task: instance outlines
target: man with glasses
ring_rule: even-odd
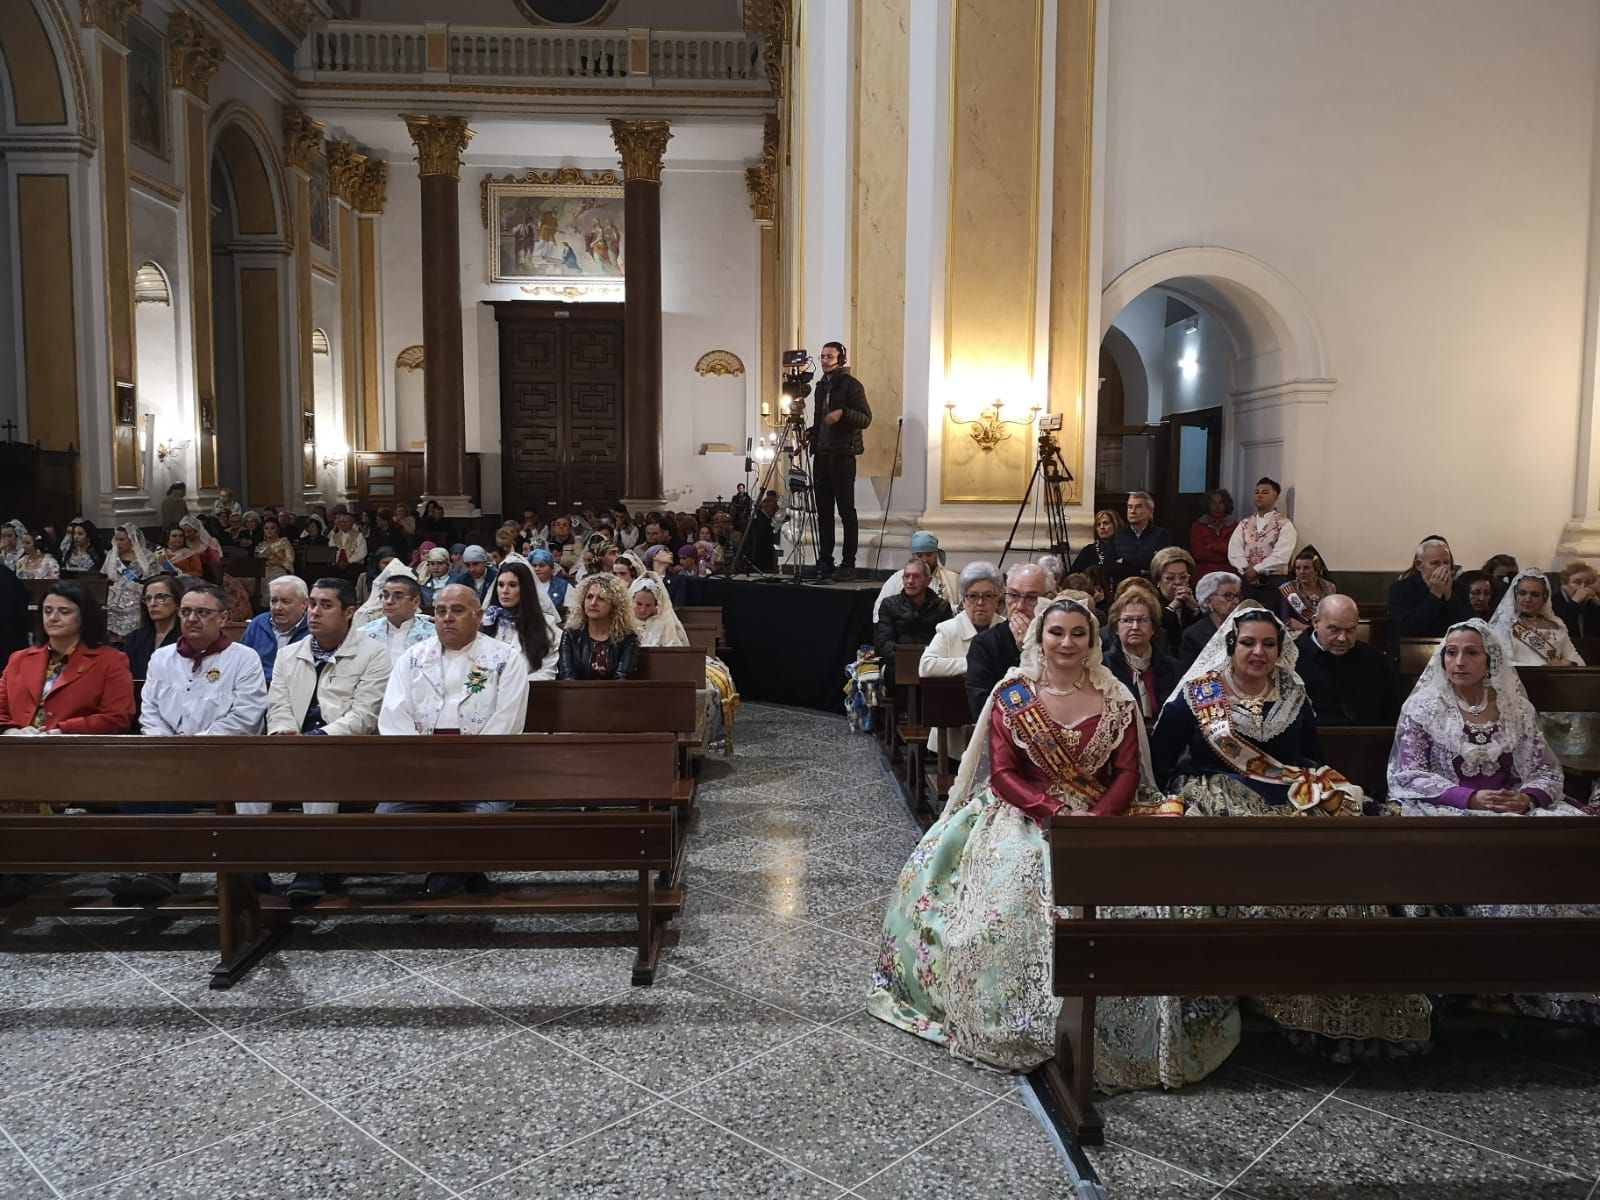
[[[1298,635],[1299,658],[1297,672],[1303,680],[1319,726],[1371,725],[1392,726],[1397,722],[1400,709],[1400,687],[1395,671],[1385,655],[1356,637],[1360,616],[1355,600],[1336,593],[1321,600],[1312,627]]]
[[[178,615],[181,633],[177,643],[161,647],[152,654],[140,696],[141,733],[148,736],[259,735],[267,703],[267,687],[261,659],[253,649],[229,639],[223,629],[229,602],[223,589],[206,582],[194,582],[182,593]],[[177,891],[177,875],[143,873],[113,878],[110,888],[115,897],[158,900]]]
[[[362,625],[359,631],[367,637],[386,644],[391,665],[413,646],[435,636],[435,627],[432,618],[419,613],[423,590],[413,575],[396,573],[382,580],[379,589],[383,615]]]
[[[1021,563],[1007,573],[1004,595],[1006,620],[976,634],[972,641],[967,654],[966,684],[970,707],[976,720],[994,687],[1007,672],[1020,664],[1021,648],[1039,601],[1046,593],[1048,580],[1044,569],[1033,563]]]

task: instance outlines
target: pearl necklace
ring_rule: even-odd
[[[1464,702],[1460,695],[1452,688],[1455,704],[1462,713],[1468,716],[1479,716],[1485,712],[1490,702],[1492,694],[1490,689],[1485,685],[1483,701],[1475,705]]]

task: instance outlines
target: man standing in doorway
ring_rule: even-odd
[[[1238,523],[1230,539],[1228,559],[1243,581],[1245,598],[1256,600],[1274,612],[1279,601],[1279,589],[1286,579],[1297,543],[1297,533],[1292,523],[1277,508],[1281,492],[1280,484],[1268,477],[1262,477],[1255,486],[1253,497],[1256,513]]]
[[[818,355],[823,374],[816,386],[814,420],[808,437],[813,454],[813,485],[818,517],[817,579],[854,580],[858,530],[854,493],[857,457],[864,451],[862,431],[871,425],[872,415],[862,385],[846,368],[847,356],[844,344],[830,340]],[[843,544],[839,569],[833,565],[835,507],[843,527]]]

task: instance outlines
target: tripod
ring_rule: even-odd
[[[784,471],[788,492],[787,514],[779,524],[793,527],[792,544],[787,564],[791,583],[801,584],[805,555],[806,536],[815,546],[818,535],[817,516],[812,487],[812,458],[806,438],[806,424],[803,414],[788,417],[780,441],[762,476],[756,498],[757,505],[777,480],[780,469]],[[754,522],[748,520],[735,550],[729,570],[730,575],[738,565],[747,561],[744,557],[745,546]],[[778,575],[784,575],[785,564],[780,561]],[[761,572],[762,578],[772,578],[767,572]]]
[[[1042,483],[1040,500],[1045,510],[1049,539],[1048,550],[1062,559],[1063,563],[1070,562],[1071,554],[1066,508],[1065,487],[1075,480],[1063,457],[1052,430],[1039,433],[1037,461],[998,564],[1003,569],[1006,558],[1012,550],[1020,524],[1033,499],[1035,486]],[[1037,527],[1037,511],[1034,522],[1035,532]]]

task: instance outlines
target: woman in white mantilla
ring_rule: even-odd
[[[1489,622],[1509,650],[1510,666],[1584,666],[1584,661],[1573,645],[1566,624],[1554,611],[1549,580],[1541,569],[1531,568],[1520,571],[1511,581]]]
[[[1164,790],[1182,797],[1188,816],[1356,818],[1362,814],[1363,792],[1323,762],[1312,708],[1296,670],[1297,647],[1276,615],[1248,600],[1226,617],[1164,706],[1151,740],[1155,777]],[[1363,1054],[1412,1052],[1430,1038],[1432,1008],[1425,996],[1264,996],[1252,1002],[1284,1029],[1294,1043],[1344,1061]],[[1237,918],[1378,918],[1390,915],[1381,905],[1232,906],[1225,915]]]
[[[1053,1056],[1060,1000],[1052,994],[1052,902],[1045,823],[1059,813],[1087,816],[1171,812],[1152,787],[1142,725],[1132,695],[1102,666],[1098,624],[1085,597],[1073,594],[1041,606],[1026,635],[1021,664],[996,685],[980,716],[944,813],[923,838],[902,872],[885,921],[868,1012],[937,1044],[963,1060],[1002,1070],[1029,1070]],[[1234,1001],[1207,998],[1100,1000],[1096,1017],[1096,1077],[1102,1087],[1181,1086],[1213,1071],[1237,1045],[1238,1023]],[[1206,916],[1209,909],[1102,909],[1102,916]]]
[[[142,532],[136,524],[129,523],[113,527],[112,545],[105,555],[102,572],[109,580],[106,608],[107,627],[114,640],[119,641],[140,627],[142,614],[143,580],[160,572],[159,567],[147,545]]]

